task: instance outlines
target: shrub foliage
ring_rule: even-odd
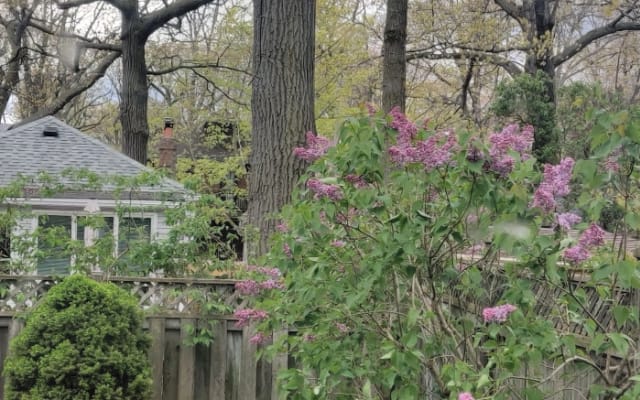
[[[5,376],[8,380],[6,400],[26,399],[33,400],[45,399],[72,400],[117,400],[132,399],[139,400],[149,398],[151,385],[150,368],[146,352],[151,342],[142,329],[142,317],[135,300],[128,294],[112,284],[96,282],[84,276],[74,275],[52,288],[49,292],[27,317],[25,327],[11,343],[11,352],[5,364]]]

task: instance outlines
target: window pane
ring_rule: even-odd
[[[119,225],[118,240],[118,254],[121,255],[126,252],[137,243],[142,244],[142,243],[146,244],[150,242],[151,232],[151,218],[122,218]]]
[[[84,242],[85,237],[85,233],[90,229],[96,230],[96,235],[93,239],[98,239],[104,237],[109,234],[113,235],[114,223],[114,217],[103,217],[101,222],[98,218],[102,218],[98,216],[87,217],[85,216],[81,216],[77,218],[76,240]]]
[[[41,254],[38,260],[37,267],[37,271],[39,275],[60,275],[69,273],[70,259],[70,254],[65,249],[65,242],[71,239],[71,216],[62,216],[50,215],[48,216],[40,216],[39,221],[40,234],[38,238],[38,249]]]

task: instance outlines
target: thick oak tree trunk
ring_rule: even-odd
[[[388,112],[396,106],[405,111],[406,52],[407,24],[408,0],[387,0],[386,20],[385,25],[383,47],[383,69],[382,92],[382,106],[384,112]]]
[[[120,118],[122,126],[122,149],[124,154],[143,164],[147,163],[147,144],[149,136],[149,130],[147,118],[148,87],[147,82],[145,54],[145,46],[147,37],[139,34],[140,21],[135,10],[123,12],[122,29],[122,92],[120,102]]]
[[[293,155],[293,148],[304,145],[305,132],[315,130],[314,113],[314,50],[315,0],[254,0],[253,86],[252,103],[252,151],[249,161],[249,201],[247,220],[249,226],[258,230],[259,237],[248,237],[249,252],[253,257],[267,252],[268,235],[274,230],[276,223],[273,219],[273,214],[279,211],[283,205],[289,202],[292,191],[304,169],[304,163]]]

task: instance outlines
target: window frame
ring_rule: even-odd
[[[33,215],[32,224],[34,231],[40,228],[40,218],[44,216],[56,216],[71,217],[71,225],[70,240],[77,240],[78,218],[83,217],[91,217],[100,216],[106,218],[113,218],[113,231],[114,241],[113,256],[118,257],[120,222],[120,218],[131,218],[150,219],[150,224],[149,241],[153,243],[156,239],[158,230],[158,213],[134,212],[127,212],[120,217],[116,211],[101,211],[97,213],[93,213],[85,211],[57,210],[52,210],[42,209],[33,211]],[[69,266],[70,270],[74,265],[75,260],[71,256]],[[38,249],[37,239],[34,243],[34,251]],[[37,261],[33,266],[36,274],[38,267]],[[94,272],[100,272],[99,266]],[[86,239],[84,245],[86,248]]]

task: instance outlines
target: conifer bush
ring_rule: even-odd
[[[26,399],[33,400],[47,399],[68,400],[140,400],[150,398],[151,383],[149,362],[146,354],[151,341],[142,329],[142,316],[134,298],[113,284],[97,282],[84,276],[74,275],[53,287],[27,317],[25,327],[11,343],[10,354],[5,363],[4,374],[8,381],[6,400]]]

